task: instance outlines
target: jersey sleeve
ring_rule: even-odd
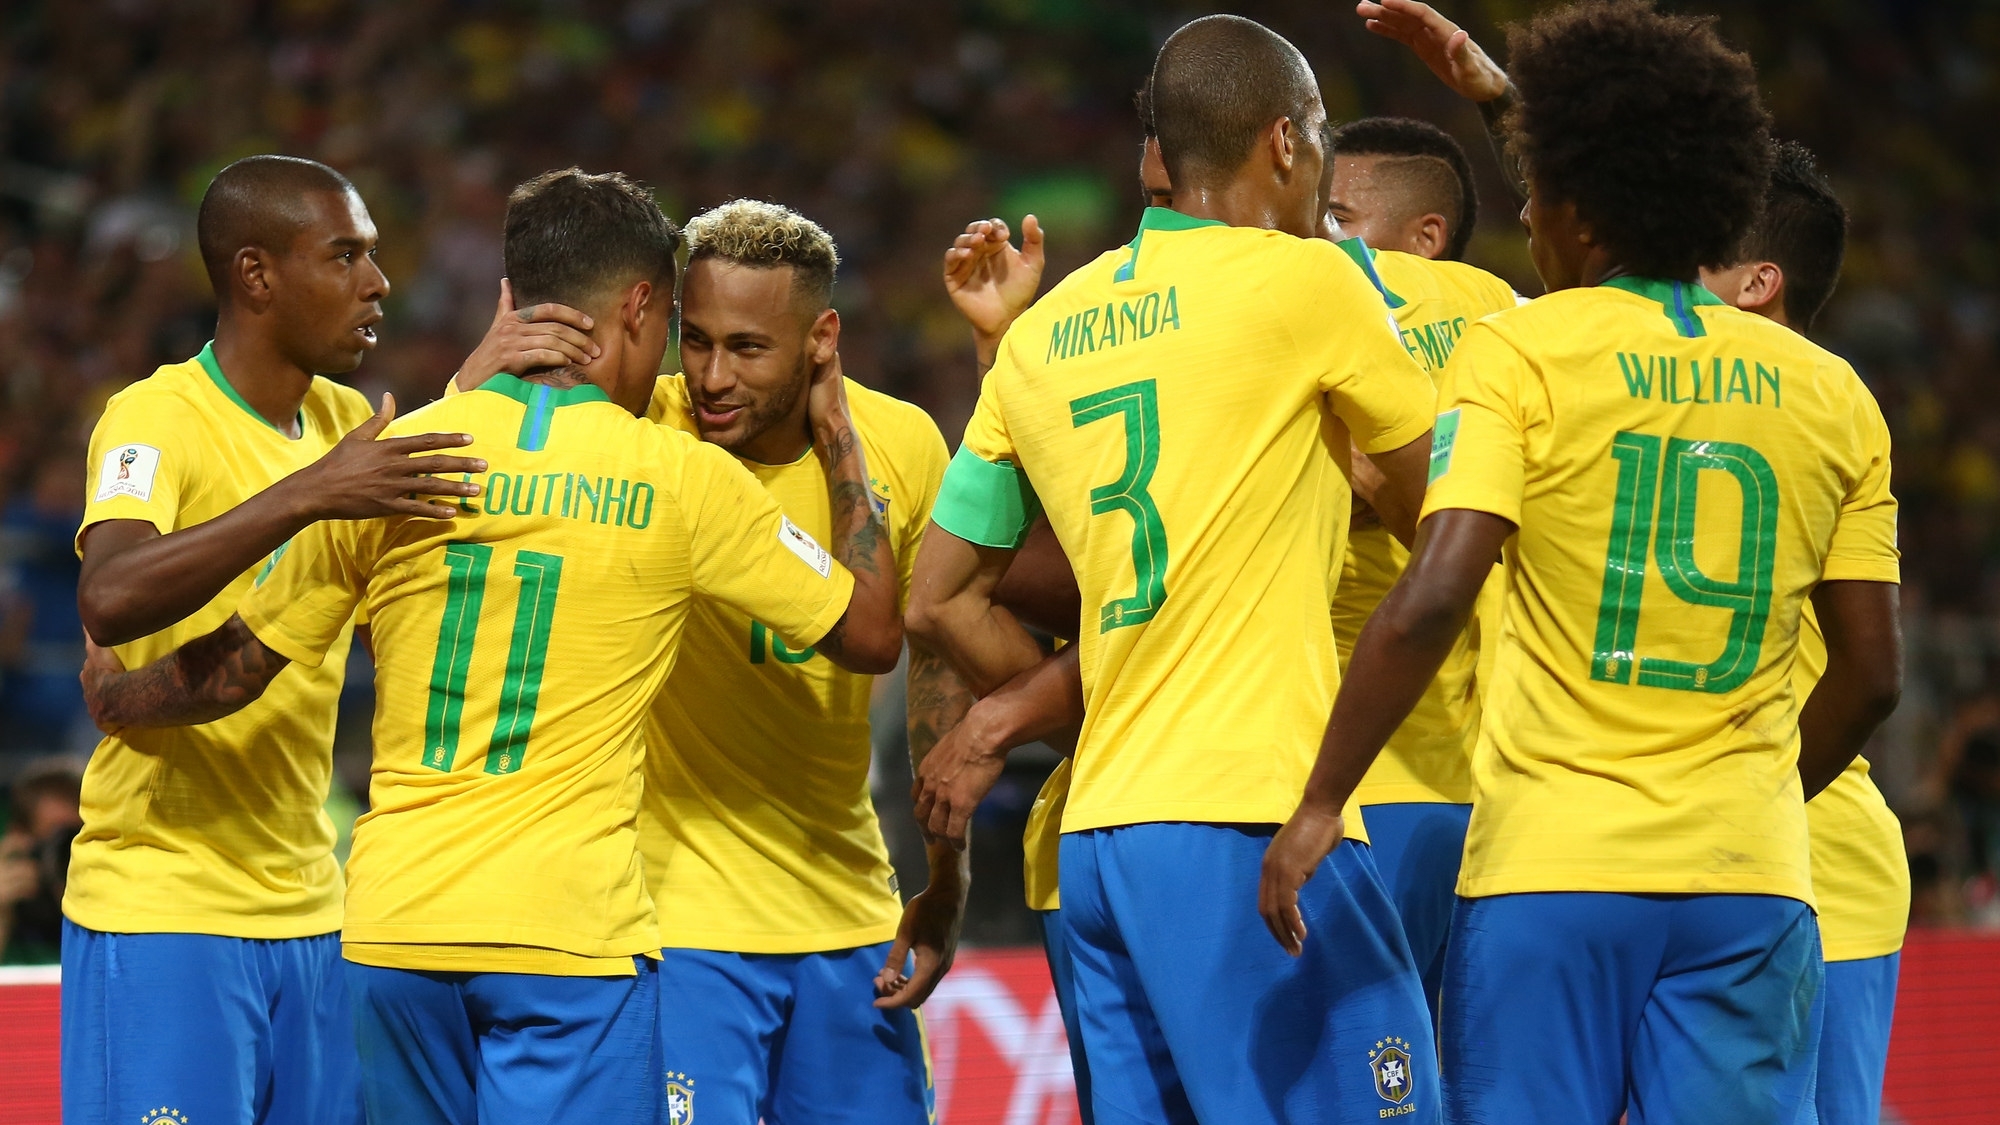
[[[694,588],[762,622],[799,649],[816,644],[842,618],[852,597],[854,578],[826,549],[784,515],[765,487],[728,454],[712,444],[689,441],[690,450],[683,467],[683,499]]]
[[[1407,352],[1381,292],[1353,259],[1333,245],[1317,239],[1302,242],[1302,275],[1283,281],[1274,289],[1307,364],[1318,375],[1319,387],[1348,428],[1355,445],[1366,454],[1397,449],[1419,438],[1431,425],[1436,398],[1433,383]]]
[[[186,436],[197,431],[185,414],[185,407],[176,399],[157,395],[123,396],[109,405],[93,432],[89,448],[86,505],[75,543],[80,556],[83,535],[93,524],[113,520],[137,520],[149,523],[163,535],[179,530],[184,499],[191,499],[201,480],[198,445]]]
[[[896,525],[895,545],[899,580],[899,609],[907,608],[916,558],[933,513],[950,458],[940,432],[928,415],[919,411],[901,439],[897,453],[903,464],[909,466],[904,475],[909,484],[900,500],[905,506]]]
[[[1525,490],[1526,425],[1520,401],[1524,375],[1520,357],[1498,332],[1484,323],[1473,324],[1459,343],[1443,372],[1433,436],[1428,488],[1422,516],[1447,508],[1490,512],[1519,526]]]
[[[1042,507],[1018,459],[995,388],[1012,369],[1004,343],[1000,361],[987,377],[960,448],[945,473],[930,519],[950,534],[979,545],[1007,549],[1018,549]]]
[[[266,647],[298,664],[316,668],[358,608],[371,575],[383,525],[381,520],[360,521],[325,521],[311,525],[292,540],[263,582],[247,594],[236,612]]]
[[[1854,377],[1857,389],[1855,448],[1862,453],[1862,471],[1844,495],[1822,574],[1823,581],[1849,580],[1900,583],[1900,572],[1897,527],[1898,503],[1891,491],[1890,435],[1878,405]]]

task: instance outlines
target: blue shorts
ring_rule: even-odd
[[[1437,1020],[1447,938],[1456,901],[1456,887],[1472,806],[1443,803],[1392,803],[1364,806],[1363,813],[1374,862],[1395,905],[1419,972],[1434,1028]]]
[[[1084,1049],[1074,988],[1073,962],[1065,942],[1060,909],[1038,912],[1042,931],[1044,949],[1050,969],[1052,985],[1064,1026],[1078,1103],[1081,1125],[1093,1125],[1089,1069]]]
[[[847,950],[801,954],[748,954],[676,948],[662,950],[660,1036],[668,1084],[668,1125],[753,1125],[761,1119],[769,1125],[852,1122],[928,1125],[934,1114],[932,1076],[920,1015],[909,1009],[875,1009],[874,979],[888,958],[890,942]]]
[[[262,940],[182,933],[107,934],[65,920],[62,927],[61,1086],[65,1121],[75,1125],[135,1125],[148,1113],[166,1109],[202,1125],[251,1125],[266,1122],[313,1125],[358,1125],[362,1118],[360,1082],[337,934],[283,940]]]
[[[1301,1123],[1390,1119],[1404,1125],[1433,1125],[1440,1120],[1438,1070],[1421,985],[1392,905],[1364,845],[1343,841],[1300,894],[1308,935],[1302,957],[1289,957],[1264,927],[1256,903],[1262,860],[1275,826],[1153,823],[1063,834],[1060,857],[1062,916],[1074,973],[1097,1125],[1155,1122]]]
[[[469,1125],[522,1122],[604,1125],[628,1122],[651,1125],[661,1120],[662,1070],[655,1043],[658,974],[649,958],[635,957],[636,977],[576,977],[507,973],[436,972],[372,967],[349,962],[345,967],[352,998],[369,1125]]]
[[[1879,1120],[1900,964],[1900,953],[1871,958],[1826,963],[1816,1103],[1820,1125],[1875,1125]]]
[[[1817,922],[1806,904],[1788,898],[1748,894],[1648,895],[1601,893],[1524,893],[1460,900],[1454,919],[1443,992],[1444,1087],[1449,1119],[1463,1125],[1517,1125],[1522,1122],[1613,1122],[1625,1111],[1629,1125],[1728,1122],[1734,1125],[1810,1124],[1818,1045],[1814,1006],[1822,977]]]

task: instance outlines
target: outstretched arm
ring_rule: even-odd
[[[146,666],[129,672],[116,671],[116,660],[100,649],[88,658],[82,676],[87,705],[95,724],[107,733],[128,727],[166,727],[207,723],[226,717],[259,698],[290,660],[264,646],[239,616],[232,616],[224,625]]]
[[[1827,668],[1801,709],[1799,720],[1801,743],[1798,766],[1806,800],[1810,800],[1840,775],[1896,706],[1901,692],[1902,648],[1898,605],[1900,588],[1893,583],[1858,581],[1823,581],[1813,592],[1812,603],[1827,645]]]
[[[1413,554],[1405,573],[1367,622],[1357,642],[1300,805],[1266,850],[1259,891],[1259,910],[1274,938],[1291,954],[1298,955],[1307,932],[1298,905],[1299,890],[1344,836],[1343,808],[1377,754],[1423,694],[1469,618],[1478,595],[1514,525],[1500,517],[1472,510],[1448,509],[1434,513],[1420,525]]]
[[[1507,156],[1501,137],[1500,122],[1512,100],[1512,87],[1506,73],[1464,30],[1421,0],[1364,0],[1355,8],[1368,30],[1407,45],[1447,87],[1478,106],[1497,159],[1510,184],[1524,198],[1523,177]]]

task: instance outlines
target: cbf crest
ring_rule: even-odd
[[[683,1072],[671,1072],[667,1073],[666,1095],[667,1117],[668,1125],[691,1125],[694,1121],[694,1093],[695,1081]]]
[[[1412,1061],[1407,1042],[1400,1037],[1392,1036],[1377,1042],[1368,1055],[1375,1089],[1379,1096],[1396,1108],[1380,1110],[1381,1117],[1392,1117],[1415,1111],[1415,1104],[1409,1102],[1414,1083],[1411,1069]]]
[[[141,1125],[186,1125],[189,1121],[188,1116],[171,1107],[159,1107],[147,1111],[141,1118]]]

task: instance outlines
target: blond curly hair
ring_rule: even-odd
[[[685,227],[690,263],[707,258],[758,268],[792,267],[795,293],[811,298],[821,309],[828,304],[840,257],[829,233],[813,221],[780,204],[739,198],[694,216]]]

